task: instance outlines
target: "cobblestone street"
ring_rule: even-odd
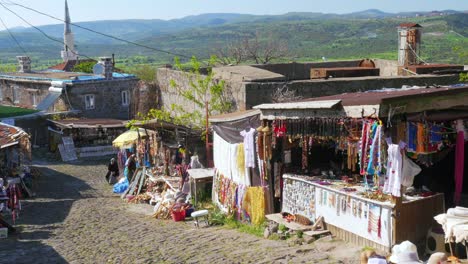
[[[105,160],[92,160],[69,164],[41,161],[37,162],[41,175],[36,181],[36,198],[23,201],[23,210],[16,224],[19,234],[0,241],[0,259],[6,263],[358,263],[358,249],[342,242],[324,242],[316,244],[289,247],[288,242],[268,240],[221,227],[212,227],[195,229],[191,222],[178,222],[157,220],[149,216],[147,208],[140,205],[128,204],[112,193],[112,188],[103,181],[106,170]]]

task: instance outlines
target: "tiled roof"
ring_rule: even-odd
[[[97,61],[95,60],[88,59],[86,60],[69,60],[56,65],[49,68],[50,69],[59,70],[69,72],[71,72],[76,64],[86,62],[93,62],[97,63]]]
[[[20,128],[14,126],[8,125],[4,123],[0,123],[0,149],[19,143],[20,138],[24,136],[28,136],[26,132]]]

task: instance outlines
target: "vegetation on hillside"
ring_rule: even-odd
[[[208,59],[210,55],[240,40],[253,40],[259,35],[258,41],[263,43],[270,42],[286,43],[289,57],[277,59],[272,62],[285,61],[317,61],[324,57],[328,60],[368,58],[397,59],[397,26],[403,22],[415,22],[423,25],[423,34],[421,50],[421,56],[424,61],[431,62],[468,64],[468,15],[462,14],[429,17],[395,18],[359,18],[360,16],[330,16],[326,18],[323,14],[303,13],[296,13],[278,16],[229,16],[220,20],[213,16],[204,17],[202,22],[194,18],[178,21],[178,27],[164,31],[142,31],[136,35],[130,32],[125,36],[145,45],[180,54],[184,54],[202,59]],[[136,65],[161,65],[172,61],[173,55],[113,41],[106,44],[96,36],[95,40],[80,39],[80,33],[76,31],[77,49],[82,54],[95,57],[116,54],[116,61],[119,67],[132,67]],[[50,41],[36,34],[22,32],[16,35],[31,57],[35,69],[53,65],[60,56],[61,45]],[[14,64],[20,51],[7,37],[0,45],[0,53],[4,62]],[[118,34],[123,34],[126,28],[121,28]],[[254,58],[245,63],[255,63]],[[189,23],[193,23],[191,28],[187,30]]]

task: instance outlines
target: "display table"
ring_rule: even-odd
[[[197,184],[204,183],[211,183],[213,182],[213,178],[215,174],[215,169],[211,168],[207,168],[209,169],[188,169],[187,171],[189,175],[190,181],[190,186],[191,196],[194,197],[195,206],[197,203]]]
[[[327,229],[337,237],[361,246],[369,246],[390,252],[392,245],[407,240],[416,243],[426,238],[427,232],[432,225],[434,216],[444,211],[443,194],[438,194],[403,202],[399,199],[395,202],[375,200],[363,197],[364,188],[360,186],[344,186],[342,182],[331,182],[315,181],[301,175],[284,174],[282,211],[294,214],[299,214],[307,217],[312,221],[320,216],[324,217]]]

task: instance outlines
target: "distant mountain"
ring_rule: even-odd
[[[296,59],[312,60],[324,57],[331,58],[350,58],[376,56],[395,59],[397,46],[396,27],[399,23],[410,21],[420,23],[424,28],[422,56],[430,61],[457,62],[468,64],[468,58],[459,58],[451,51],[455,44],[464,48],[468,47],[467,41],[452,33],[452,30],[463,36],[468,36],[468,14],[452,10],[432,12],[410,12],[394,14],[386,13],[379,10],[371,9],[349,14],[329,14],[305,12],[296,12],[279,15],[217,14],[205,14],[170,20],[121,20],[82,22],[76,24],[103,33],[180,54],[193,55],[203,58],[214,52],[218,48],[237,41],[242,37],[252,37],[258,32],[262,34],[262,41],[272,38],[287,41],[292,56]],[[90,32],[77,27],[72,27],[75,37],[77,48],[81,55],[96,56],[107,56],[115,53],[120,62],[129,65],[148,63],[166,63],[172,61],[173,56],[129,44]],[[22,28],[12,29],[13,33],[22,46],[35,61],[60,60],[61,41],[63,37],[63,24],[40,26],[42,30],[59,41],[53,42],[31,28]],[[0,62],[13,62],[16,55],[23,53],[6,31],[0,31]]]

